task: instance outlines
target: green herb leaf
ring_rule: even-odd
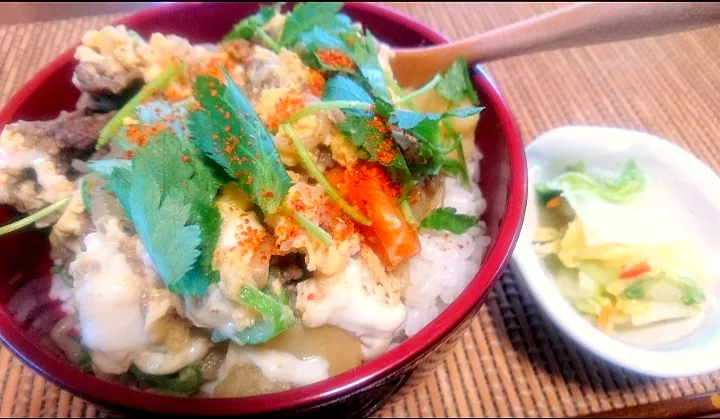
[[[89,170],[95,173],[102,178],[109,178],[114,168],[125,168],[127,169],[131,167],[131,161],[124,159],[108,159],[106,160],[102,160],[88,161],[88,166]]]
[[[331,66],[321,60],[317,54],[322,51],[334,50],[350,56],[352,52],[343,39],[341,34],[332,33],[318,27],[315,27],[309,31],[302,33],[299,37],[299,42],[304,48],[298,48],[301,58],[305,64],[314,69],[347,73],[353,73],[347,69]]]
[[[374,105],[375,105],[375,113],[385,119],[389,118],[395,107],[390,103],[380,98],[376,98]]]
[[[314,27],[310,31],[302,33],[299,37],[299,43],[302,43],[309,52],[314,53],[321,50],[338,50],[346,54],[350,54],[351,52],[349,48],[340,36],[318,27]]]
[[[342,7],[342,2],[330,2],[318,3],[314,2],[312,3],[300,3],[295,6],[292,12],[288,17],[285,23],[279,42],[281,46],[289,47],[294,45],[302,33],[309,31],[316,27],[321,28],[330,28],[337,29],[347,25],[349,18],[337,16]]]
[[[345,120],[336,125],[338,129],[344,136],[347,140],[359,149],[358,157],[373,162],[378,161],[378,154],[382,145],[386,142],[387,134],[377,127],[373,122],[373,117],[368,118],[364,116],[348,115]]]
[[[165,127],[181,140],[189,140],[190,136],[190,132],[187,126],[187,118],[188,112],[186,107],[181,103],[172,103],[165,100],[156,100],[141,104],[136,109],[137,118],[141,125],[152,126],[160,126]]]
[[[353,47],[349,44],[349,40],[355,40],[358,36],[359,30],[346,15],[338,14],[333,21],[329,21],[320,27],[317,26],[300,34],[298,37],[295,49],[299,54],[304,63],[312,68],[331,72],[354,73],[354,69],[335,67],[324,62],[318,57],[318,52],[332,50],[338,51],[353,59]]]
[[[459,169],[458,174],[452,175],[460,178],[462,184],[466,189],[470,190],[470,178],[462,140],[462,135],[455,130],[450,122],[446,119],[441,122],[441,125],[445,128],[447,135],[454,138],[455,145],[454,149],[457,155],[457,159],[455,161],[458,163]]]
[[[395,181],[403,185],[405,191],[403,197],[407,194],[412,186],[413,179],[407,164],[397,145],[393,142],[388,143],[386,139],[389,132],[385,132],[382,126],[377,126],[374,122],[372,112],[355,109],[344,109],[346,117],[344,121],[338,124],[338,129],[348,141],[358,147],[360,158],[371,161],[378,161],[391,168],[391,173]],[[379,116],[389,115],[393,109],[391,104],[379,98],[373,99],[362,86],[348,77],[339,75],[327,81],[323,101],[346,101],[366,103],[373,103]],[[381,158],[380,152],[396,154],[391,161]]]
[[[371,34],[364,37],[358,38],[354,44],[353,57],[363,78],[368,84],[373,95],[377,98],[381,99],[387,103],[393,103],[385,80],[384,72],[380,64],[374,38]]]
[[[279,5],[274,5],[272,6],[264,6],[255,14],[238,22],[226,36],[221,40],[224,42],[239,39],[243,39],[248,40],[252,38],[261,27],[268,23],[279,10]]]
[[[450,116],[465,117],[479,113],[483,108],[472,107],[443,113],[425,113],[403,110],[397,110],[392,113],[389,122],[408,132],[418,140],[421,144],[420,153],[424,158],[435,159],[432,167],[438,171],[444,162],[441,155],[446,154],[454,148],[446,149],[443,145],[443,141],[441,137],[440,122],[445,118]]]
[[[462,118],[474,115],[479,113],[485,108],[479,107],[470,107],[446,112],[444,113],[426,113],[403,110],[397,110],[392,113],[391,116],[390,122],[405,130],[413,130],[420,127],[425,123],[430,122],[437,122],[444,118],[453,116]]]
[[[221,232],[222,218],[219,211],[215,206],[210,205],[202,207],[201,211],[196,216],[191,215],[191,222],[197,223],[200,227],[201,244],[200,249],[201,253],[195,265],[186,275],[183,282],[192,283],[202,283],[206,282],[213,283],[219,282],[220,278],[219,272],[213,268],[213,258],[215,249]]]
[[[148,142],[147,146],[132,161],[133,172],[137,172],[137,176],[143,175],[153,179],[158,185],[161,191],[172,191],[182,196],[183,200],[189,207],[190,211],[189,216],[192,224],[205,218],[208,210],[212,205],[220,184],[213,171],[206,165],[202,155],[193,152],[189,143],[185,143],[167,130],[162,132]]]
[[[153,96],[156,92],[164,89],[181,71],[184,67],[184,64],[180,64],[164,71],[154,79],[150,81],[113,116],[102,129],[98,136],[96,147],[97,151],[110,141],[112,137],[122,125],[125,117],[133,115],[137,106],[147,99]]]
[[[190,138],[190,134],[187,125],[187,109],[183,102],[175,103],[171,103],[165,100],[155,100],[139,104],[135,109],[135,118],[138,120],[139,124],[124,126],[119,128],[113,141],[122,151],[128,151],[137,152],[140,147],[138,143],[140,140],[147,139],[157,134],[159,130],[168,129],[180,139],[187,142]],[[132,129],[133,134],[131,139],[129,133]]]
[[[436,176],[440,173],[443,172],[451,176],[457,177],[462,175],[463,171],[463,166],[459,161],[440,154],[433,154],[424,165],[410,165],[409,169],[411,173],[421,176]]]
[[[199,226],[188,225],[190,206],[182,201],[179,196],[172,194],[164,197],[158,182],[139,173],[134,175],[126,169],[115,169],[109,187],[118,197],[129,218],[130,218],[158,273],[170,289],[181,294],[199,295],[205,292],[207,285],[199,287],[195,284],[182,283],[182,280],[195,263],[200,254],[199,247],[201,243]]]
[[[237,180],[237,186],[250,195],[265,214],[274,214],[291,187],[291,181],[281,162],[272,138],[248,101],[225,71],[227,86],[215,78],[207,76],[198,76],[195,87],[195,97],[204,109],[191,112],[189,117],[193,143],[202,151],[222,167],[229,176]]]
[[[443,207],[434,210],[423,219],[420,227],[438,230],[443,230],[451,232],[455,234],[463,234],[477,223],[477,217],[468,215],[456,214],[457,210],[451,207]]]
[[[405,200],[411,191],[414,184],[413,176],[405,159],[401,153],[398,153],[388,165],[387,165],[390,170],[391,176],[394,182],[402,186],[402,193],[400,197],[401,200]]]
[[[358,147],[358,157],[371,162],[378,162],[389,168],[394,181],[402,185],[404,190],[403,197],[409,192],[413,185],[413,179],[407,164],[399,148],[389,135],[389,129],[384,122],[378,127],[378,121],[371,116],[346,115],[346,119],[337,125],[338,130],[342,133],[347,141]]]
[[[158,273],[171,291],[184,295],[203,295],[212,281],[217,280],[217,272],[213,270],[210,262],[219,234],[219,213],[213,205],[213,201],[220,184],[212,172],[196,154],[190,157],[191,151],[188,144],[184,143],[168,131],[164,131],[149,141],[147,146],[133,159],[131,168],[117,167],[112,170],[109,188],[116,196],[133,224]]]
[[[457,104],[462,101],[467,96],[473,105],[478,105],[478,98],[469,76],[467,61],[463,57],[453,63],[437,85],[435,90],[443,97],[453,104]]]
[[[363,87],[348,77],[341,75],[337,75],[326,82],[322,100],[326,102],[331,101],[348,101],[361,102],[370,104],[374,104],[374,100]]]

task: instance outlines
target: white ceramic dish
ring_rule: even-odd
[[[681,377],[702,374],[720,369],[720,309],[716,300],[720,292],[720,177],[698,159],[683,149],[669,142],[646,133],[613,128],[578,126],[569,126],[550,131],[537,138],[526,148],[529,177],[528,205],[521,235],[513,256],[513,262],[538,303],[557,326],[575,341],[597,355],[617,365],[648,375],[663,377]],[[544,265],[536,256],[532,246],[532,239],[539,215],[534,189],[535,183],[558,174],[563,167],[583,161],[587,168],[596,167],[617,172],[631,158],[667,198],[669,205],[658,207],[654,217],[667,220],[673,230],[684,232],[697,243],[706,255],[707,270],[712,282],[708,290],[712,295],[707,313],[692,324],[686,322],[670,323],[620,336],[606,334],[580,316],[559,291]],[[672,342],[642,345],[643,341],[683,331],[683,336]]]

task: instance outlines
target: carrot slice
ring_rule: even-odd
[[[561,202],[561,198],[559,196],[555,196],[557,197],[554,197],[547,202],[545,206],[549,209],[553,209],[558,208]]]
[[[598,315],[597,321],[598,327],[602,330],[606,332],[610,330],[610,317],[613,313],[614,310],[612,306],[603,306],[600,311]]]
[[[335,168],[326,173],[327,179],[350,204],[357,207],[371,222],[371,226],[365,226],[358,223],[357,227],[368,245],[378,256],[388,270],[393,270],[420,251],[420,244],[417,232],[406,220],[401,211],[397,201],[399,194],[399,188],[393,184],[383,167],[379,165],[365,162],[361,162],[351,169]]]
[[[628,279],[639,276],[646,273],[652,271],[650,266],[647,262],[643,261],[641,262],[631,263],[623,266],[619,274],[619,278],[624,279]]]

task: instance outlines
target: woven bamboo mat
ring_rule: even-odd
[[[671,380],[647,378],[616,368],[585,352],[562,335],[539,310],[520,279],[509,270],[490,295],[471,327],[445,361],[426,381],[402,397],[398,397],[377,414],[382,417],[515,416],[572,416],[595,413],[720,390],[720,372],[688,379]],[[526,143],[549,129],[569,124],[594,124],[644,130],[669,139],[691,151],[716,170],[720,170],[720,40],[720,26],[673,36],[532,55],[493,63],[488,66],[512,108]],[[31,75],[69,45],[79,40],[85,30],[99,27],[119,16],[105,16],[44,23],[0,26],[0,103],[4,103]],[[98,409],[48,383],[2,348],[0,352],[0,416],[98,417]],[[455,39],[551,10],[560,4],[500,3],[394,3],[390,5]]]

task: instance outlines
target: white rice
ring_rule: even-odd
[[[401,331],[408,337],[413,335],[426,326],[444,310],[465,288],[477,272],[486,249],[490,242],[490,237],[485,234],[485,226],[483,222],[460,235],[434,230],[424,229],[420,230],[421,252],[409,261],[409,283],[404,293],[404,301],[408,309],[407,319]],[[458,214],[466,214],[480,216],[486,210],[486,203],[482,196],[480,189],[476,186],[478,179],[478,164],[480,157],[479,152],[467,162],[472,182],[471,190],[464,189],[455,178],[448,177],[444,179],[444,187],[443,206],[456,208]]]

